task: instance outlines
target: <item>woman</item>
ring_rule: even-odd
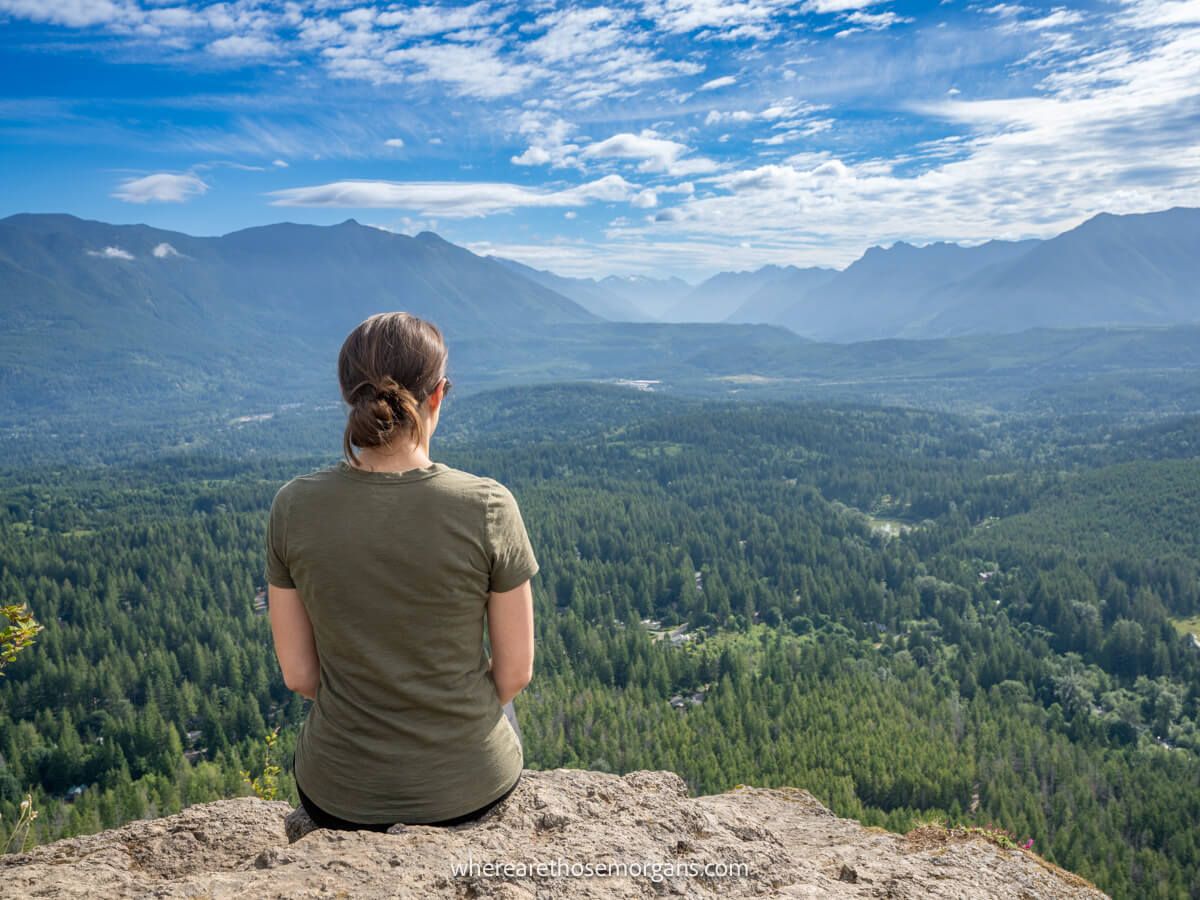
[[[349,407],[341,458],[329,467],[291,479],[275,495],[266,533],[269,612],[277,657],[287,686],[314,701],[299,732],[293,767],[302,804],[319,827],[385,830],[392,824],[457,824],[480,816],[512,793],[523,767],[523,752],[510,703],[531,679],[533,656],[532,576],[539,570],[515,497],[499,482],[431,461],[428,450],[450,382],[445,375],[447,351],[439,328],[405,312],[371,315],[348,335],[337,359],[341,392]],[[490,660],[483,646],[485,618],[491,650]]]

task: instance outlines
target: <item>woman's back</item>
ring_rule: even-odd
[[[267,577],[270,584],[298,589],[311,623],[320,666],[319,690],[298,738],[295,765],[297,781],[323,810],[355,822],[436,822],[478,808],[504,793],[519,776],[523,763],[521,745],[503,712],[482,643],[488,596],[520,586],[539,570],[515,498],[501,483],[438,463],[401,472],[364,470],[340,461],[330,467],[292,479],[277,492],[269,520]]]

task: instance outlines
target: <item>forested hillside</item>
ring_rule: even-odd
[[[539,646],[535,680],[517,702],[530,766],[677,770],[696,793],[718,791],[739,783],[805,786],[840,814],[899,830],[929,818],[1005,827],[1046,857],[1091,879],[1117,897],[1181,897],[1200,883],[1200,840],[1184,823],[1200,821],[1200,653],[1171,623],[1200,612],[1195,560],[1195,461],[1182,454],[1177,431],[1121,432],[1120,448],[1138,447],[1139,463],[1113,465],[1115,449],[1080,431],[1075,442],[1038,441],[1033,425],[1012,434],[955,416],[869,406],[682,401],[619,387],[545,386],[451,400],[433,446],[435,459],[504,481],[518,498],[542,567],[534,582]],[[282,725],[279,759],[286,762],[307,704],[282,686],[258,594],[266,509],[281,482],[336,460],[337,430],[295,431],[268,420],[241,424],[220,442],[101,467],[58,462],[7,470],[0,485],[0,591],[7,602],[27,602],[46,628],[0,680],[0,840],[27,788],[35,794],[37,839],[84,832],[248,790],[239,770],[262,771],[265,732]]]

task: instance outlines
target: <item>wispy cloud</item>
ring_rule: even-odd
[[[142,86],[139,96],[0,99],[0,134],[30,160],[51,146],[118,148],[139,175],[119,183],[111,196],[130,203],[182,203],[210,191],[207,159],[242,167],[221,180],[221,200],[245,205],[247,219],[261,219],[262,190],[284,183],[305,184],[267,197],[273,205],[401,208],[423,223],[454,220],[465,240],[479,238],[482,227],[461,220],[510,212],[529,233],[528,246],[569,233],[571,266],[627,264],[695,266],[703,259],[845,263],[871,243],[1049,234],[1098,211],[1130,212],[1200,201],[1200,5],[1196,0],[1117,0],[1101,5],[945,4],[920,10],[879,0],[617,0],[587,5],[558,2],[368,3],[361,0],[57,0],[0,0],[0,14],[25,24],[48,54],[80,51],[138,76],[144,63],[172,66],[203,79],[206,94],[164,97]],[[600,211],[609,202],[623,204],[616,217]],[[248,169],[272,172],[253,185]]]
[[[635,187],[618,175],[608,175],[593,181],[555,190],[535,189],[509,183],[348,181],[271,192],[273,206],[312,206],[360,209],[385,208],[412,210],[424,215],[438,215],[453,218],[478,217],[522,208],[579,207],[594,202],[617,202],[629,199]]]
[[[181,203],[206,192],[209,186],[195,174],[156,173],[138,178],[129,179],[121,183],[111,196],[117,199],[131,203],[143,204],[152,202],[167,203]]]
[[[117,246],[108,246],[100,250],[90,250],[86,251],[87,255],[95,257],[110,259],[115,259],[127,261],[131,261],[135,258],[133,254]]]
[[[689,147],[681,143],[661,137],[652,130],[645,130],[639,134],[621,133],[588,145],[581,151],[580,156],[588,159],[606,158],[638,161],[638,170],[645,172],[660,172],[672,175],[686,175],[716,171],[718,167],[716,161],[703,157],[683,157],[691,152]]]

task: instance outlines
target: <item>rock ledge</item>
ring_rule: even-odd
[[[387,834],[314,830],[285,803],[240,797],[192,806],[173,816],[135,822],[95,835],[67,839],[0,859],[0,896],[49,898],[116,897],[190,898],[421,898],[432,897],[555,898],[699,897],[848,898],[1104,898],[1093,885],[1023,849],[1007,849],[979,835],[926,827],[902,836],[836,817],[805,790],[739,787],[723,794],[691,798],[675,773],[640,771],[623,776],[580,770],[527,771],[509,800],[477,822],[455,827],[399,826]]]

